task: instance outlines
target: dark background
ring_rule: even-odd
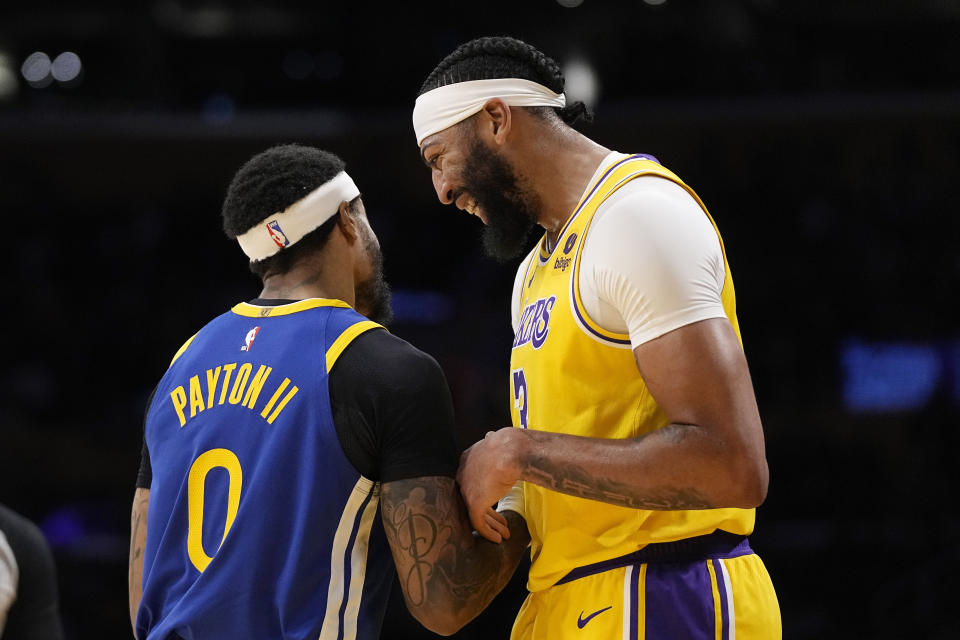
[[[620,152],[652,152],[697,190],[721,227],[737,286],[740,320],[766,431],[772,484],[752,538],[778,589],[786,638],[867,637],[960,637],[954,576],[960,565],[956,428],[960,403],[960,336],[954,314],[960,269],[956,193],[960,164],[960,3],[952,0],[808,2],[725,0],[598,2],[567,8],[552,0],[507,3],[219,2],[215,0],[93,1],[66,6],[35,0],[0,7],[0,206],[5,224],[1,263],[6,280],[0,372],[0,501],[39,522],[55,550],[67,638],[129,638],[126,598],[129,517],[146,397],[180,344],[213,316],[260,291],[239,249],[219,232],[219,209],[228,180],[244,160],[275,142],[300,142],[330,149],[346,159],[385,251],[387,276],[397,291],[394,332],[437,357],[450,378],[464,446],[508,421],[509,294],[515,264],[497,265],[480,254],[478,221],[438,204],[415,144],[409,115],[419,85],[442,56],[474,36],[507,34],[525,38],[565,65],[578,58],[592,68],[598,85],[595,123],[581,130]],[[488,612],[457,635],[461,638],[505,638],[524,593],[520,575]],[[35,51],[78,53],[84,70],[75,80],[24,80],[20,65]],[[425,637],[396,598],[384,627],[384,638]]]

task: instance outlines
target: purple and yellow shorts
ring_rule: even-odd
[[[717,531],[711,534],[675,542],[652,544],[631,555],[575,569],[553,586],[527,597],[513,626],[511,640],[620,640],[779,640],[782,636],[779,606],[771,580],[761,560],[752,550],[746,537]]]

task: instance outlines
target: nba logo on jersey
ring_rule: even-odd
[[[281,248],[289,245],[289,241],[281,229],[277,221],[275,220],[267,222],[267,229],[270,236],[277,246]]]
[[[245,344],[241,347],[241,351],[248,352],[252,349],[252,344],[259,332],[260,328],[259,326],[256,326],[247,333],[245,337]]]

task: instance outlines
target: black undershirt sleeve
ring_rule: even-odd
[[[144,435],[141,452],[140,466],[138,472],[136,484],[136,488],[140,488],[149,489],[152,481],[152,469],[151,462],[145,439],[145,434],[146,416],[152,403],[156,391],[155,387],[147,400],[144,415]]]
[[[458,460],[452,401],[446,379],[438,363],[430,356],[384,330],[367,331],[353,340],[338,358],[328,378],[331,407],[336,432],[347,459],[365,478],[385,482],[431,475],[455,476]],[[144,439],[136,487],[149,489],[152,478],[151,459]],[[147,404],[147,411],[154,397],[152,392]]]
[[[384,330],[371,330],[357,337],[338,358],[329,376],[329,388],[334,422],[340,442],[348,459],[364,477],[384,482],[431,475],[454,476],[458,463],[452,401],[446,379],[438,363],[430,356]]]

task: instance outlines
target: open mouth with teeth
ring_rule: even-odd
[[[481,209],[477,202],[473,199],[466,196],[461,204],[458,200],[457,206],[464,211],[478,217],[485,223],[487,222],[486,217],[482,214]]]
[[[471,200],[465,210],[469,213],[476,216],[486,225],[488,221],[486,217],[483,213],[480,207],[476,202]]]

